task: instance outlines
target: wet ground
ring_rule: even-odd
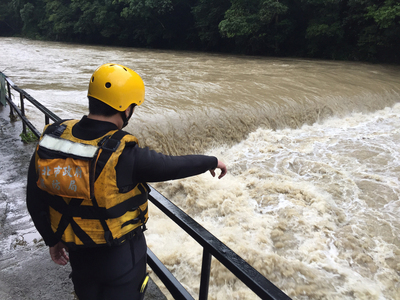
[[[62,267],[52,262],[48,253],[48,248],[44,243],[35,229],[27,211],[25,203],[26,177],[29,161],[36,143],[24,144],[19,136],[22,131],[22,122],[19,120],[12,122],[9,116],[9,106],[5,107],[0,106],[0,138],[1,142],[0,149],[0,272],[0,300],[16,300],[39,299],[44,300],[49,299],[72,300],[77,299],[73,292],[73,285],[69,278],[71,270],[69,265]],[[144,299],[165,299],[164,295],[160,292],[157,286],[151,281]]]

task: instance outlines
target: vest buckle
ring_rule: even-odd
[[[120,140],[114,139],[110,137],[106,137],[106,138],[101,141],[100,141],[99,145],[101,149],[108,151],[115,152],[118,148],[120,144]]]

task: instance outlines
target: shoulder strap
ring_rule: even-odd
[[[98,159],[96,164],[95,175],[94,181],[96,181],[114,151],[115,152],[117,150],[124,136],[129,133],[121,130],[117,130],[113,135],[104,137],[99,143],[99,147],[103,150],[102,151]],[[104,230],[104,236],[106,243],[110,246],[113,240],[112,234],[106,222],[106,217],[98,218]],[[92,199],[94,207],[98,207],[97,200],[94,198]]]
[[[96,165],[95,176],[95,181],[96,181],[113,152],[115,152],[118,148],[123,137],[129,133],[121,130],[117,130],[113,135],[109,136],[107,136],[100,141],[98,145],[102,150],[102,151],[99,157]]]

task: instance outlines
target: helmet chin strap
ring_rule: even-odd
[[[125,111],[122,111],[121,113],[121,117],[123,121],[123,125],[122,128],[126,127],[127,126],[130,119],[132,115],[134,110],[133,107],[130,106],[131,108],[130,112],[128,117],[126,117]]]
[[[123,121],[123,123],[122,128],[126,127],[128,124],[129,120],[126,116],[125,111],[124,111],[122,112],[121,113],[121,117]]]

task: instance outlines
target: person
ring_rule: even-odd
[[[145,87],[141,77],[134,71],[124,66],[116,64],[106,64],[99,67],[92,75],[88,88],[89,114],[78,120],[64,120],[46,126],[31,160],[28,172],[27,191],[27,207],[35,226],[49,249],[51,258],[56,264],[65,265],[70,262],[72,271],[71,276],[75,292],[80,300],[110,299],[118,300],[143,298],[146,284],[146,255],[147,247],[144,233],[148,216],[147,198],[150,188],[146,183],[179,179],[200,174],[209,170],[214,177],[216,168],[222,170],[218,178],[222,178],[227,172],[226,165],[215,157],[202,155],[170,156],[139,146],[137,138],[121,129],[127,125],[136,107],[144,102]]]

